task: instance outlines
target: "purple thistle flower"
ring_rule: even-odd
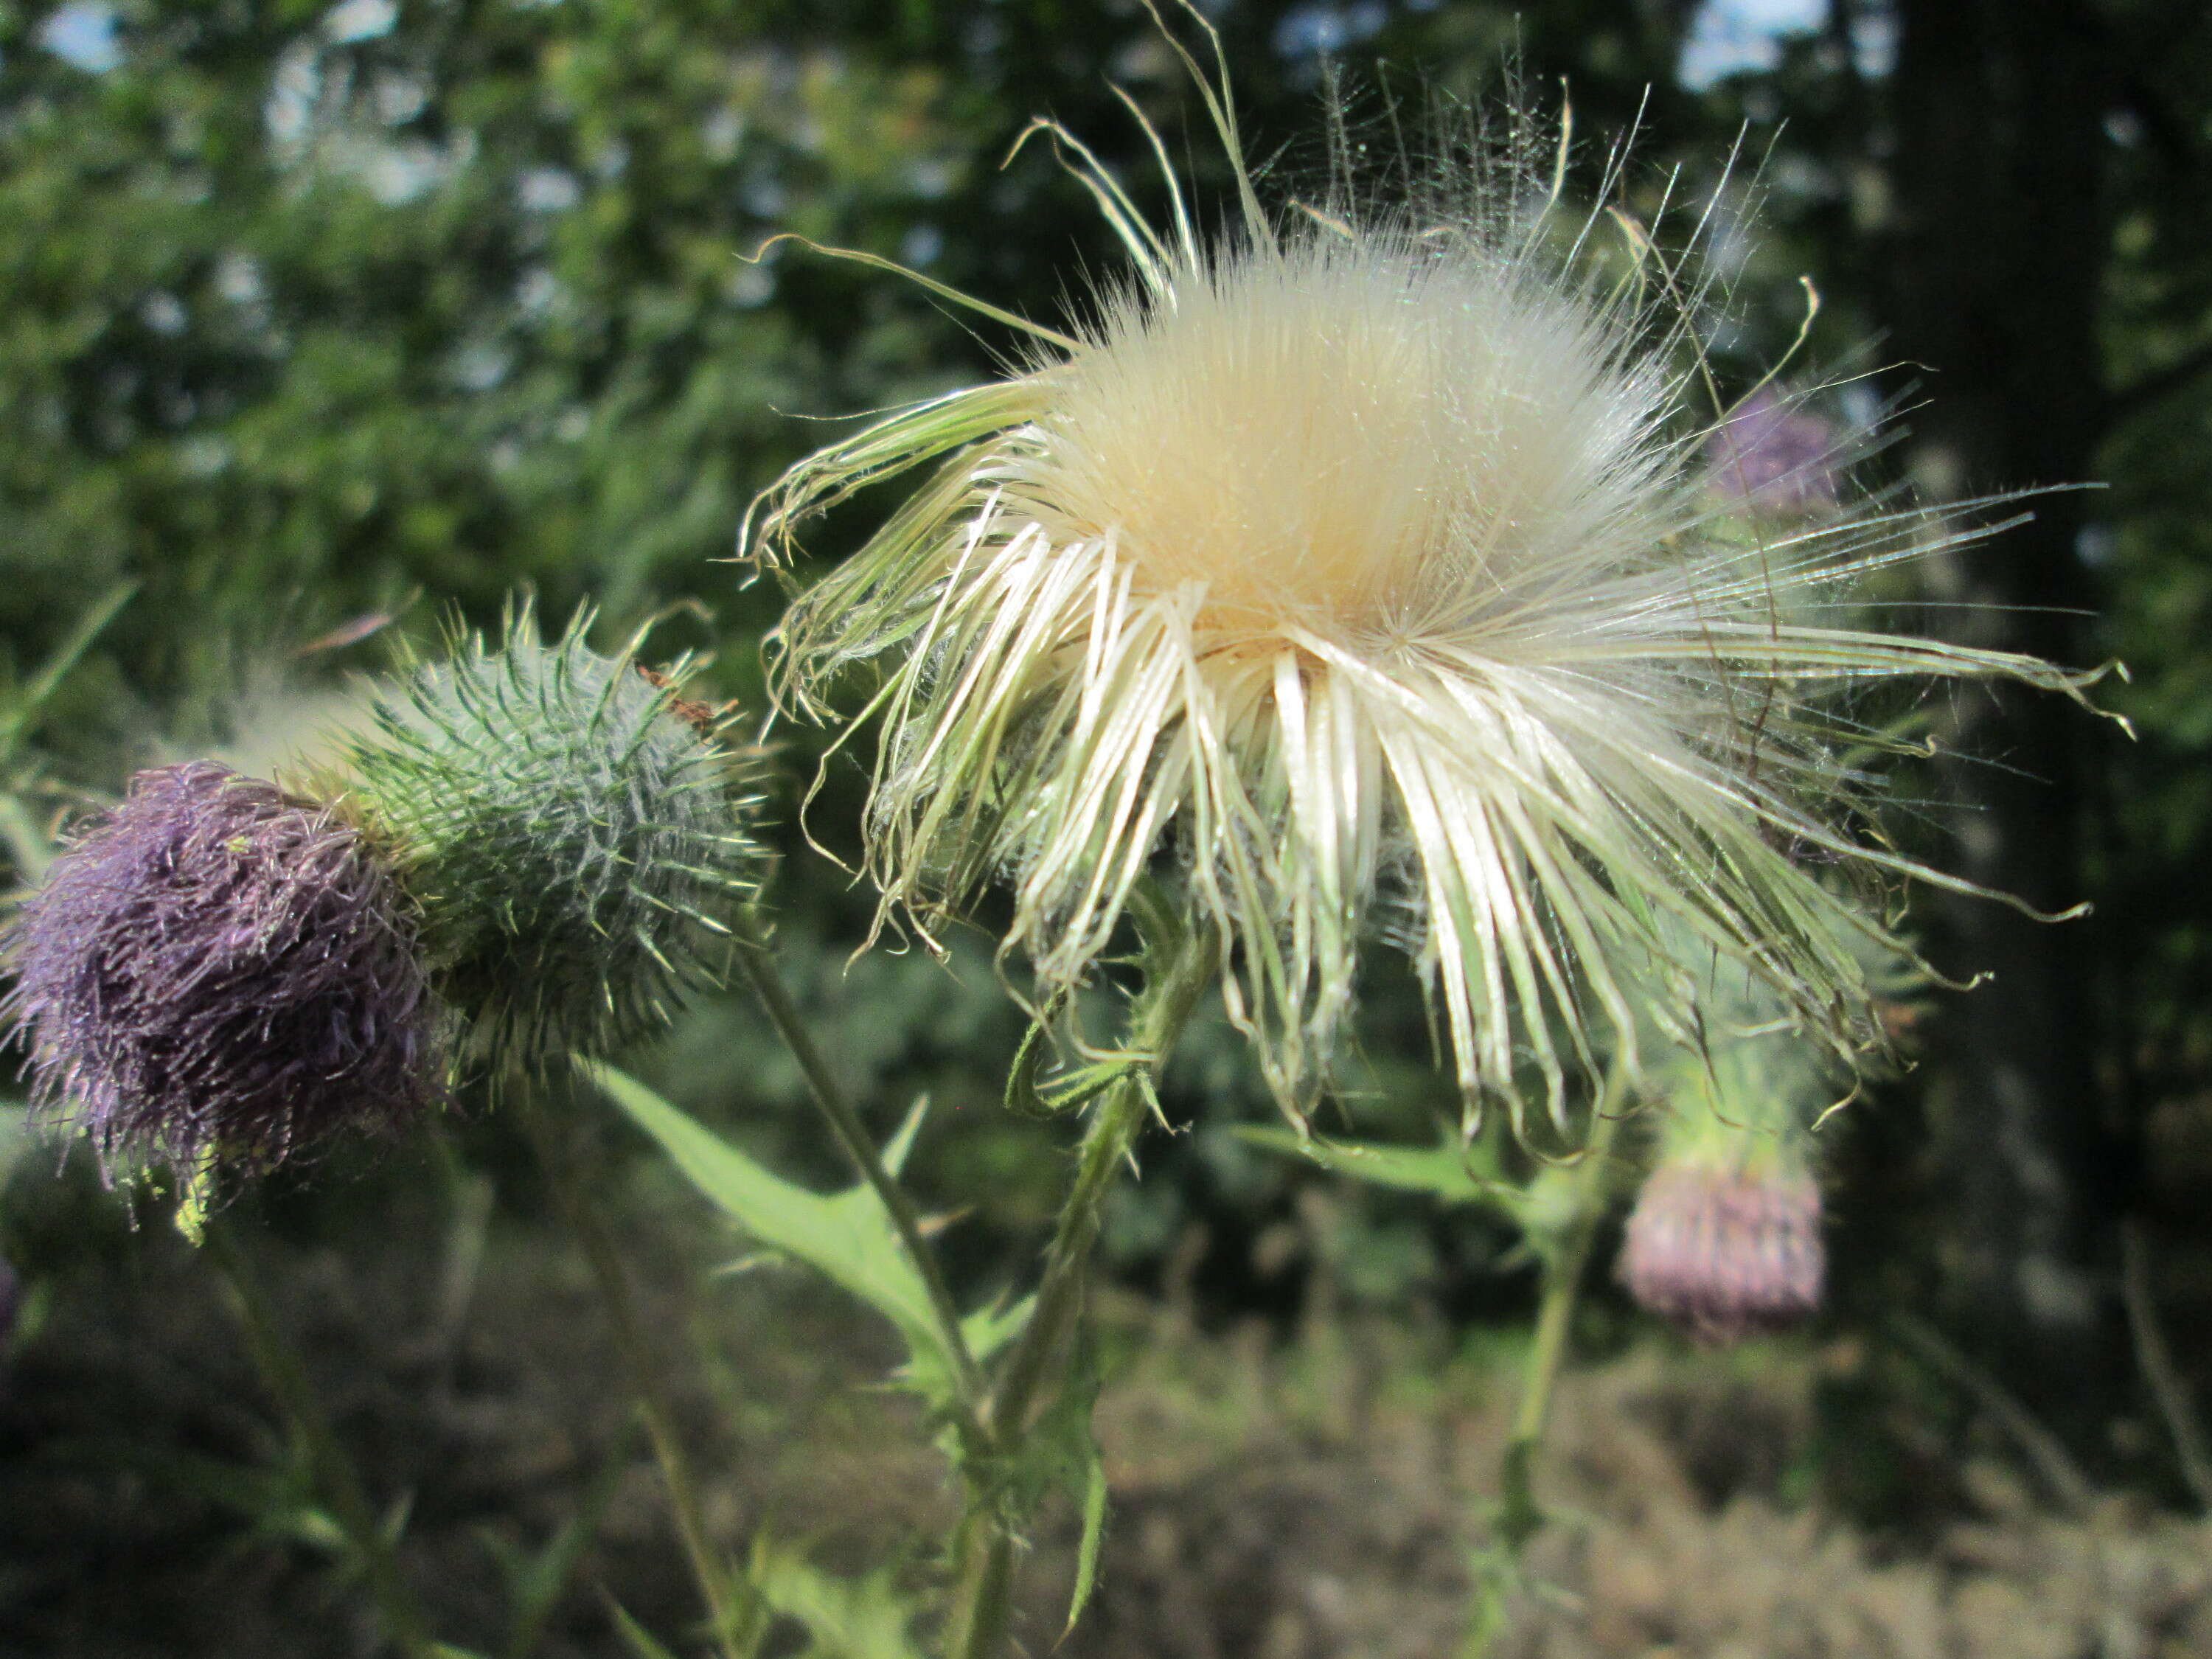
[[[204,1156],[260,1168],[339,1128],[387,1129],[442,1099],[445,1080],[436,1015],[406,902],[360,832],[317,806],[204,760],[138,774],[127,799],[56,863],[46,886],[26,903],[7,943],[18,983],[1,1007],[28,1036],[35,1105],[60,1108],[88,1132],[106,1160],[151,1153],[195,1164]]]
[[[1756,1331],[1783,1328],[1808,1317],[1820,1304],[1825,1273],[1820,1196],[1815,1182],[1802,1174],[1734,1172],[1695,1164],[1662,1165],[1645,1180],[1628,1222],[1620,1273],[1637,1303],[1704,1342],[1726,1345]]]
[[[1762,390],[1748,398],[1706,439],[1705,459],[1717,491],[1763,510],[1788,514],[1809,514],[1838,506],[1835,470],[1838,435],[1829,422]]]

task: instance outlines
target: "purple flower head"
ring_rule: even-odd
[[[436,1017],[404,900],[359,832],[321,809],[209,761],[139,773],[127,798],[64,855],[13,926],[8,951],[18,982],[3,1005],[29,1040],[35,1104],[59,1108],[89,1133],[106,1160],[153,1153],[193,1164],[210,1154],[230,1164],[262,1168],[341,1127],[389,1128],[441,1099],[445,1085]]]
[[[1835,507],[1838,502],[1835,465],[1838,434],[1830,422],[1762,389],[1746,400],[1706,441],[1706,461],[1715,489],[1723,495],[1770,512],[1802,516]]]
[[[1784,1328],[1810,1316],[1819,1307],[1826,1273],[1820,1193],[1814,1181],[1800,1174],[1736,1172],[1694,1164],[1662,1164],[1645,1180],[1628,1223],[1620,1274],[1638,1303],[1705,1343],[1729,1344],[1754,1331]]]

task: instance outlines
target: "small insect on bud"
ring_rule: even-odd
[[[1729,1170],[1701,1164],[1662,1164],[1645,1180],[1628,1223],[1620,1274],[1640,1306],[1673,1322],[1700,1342],[1726,1345],[1754,1332],[1786,1328],[1809,1316],[1820,1304],[1825,1270],[1820,1191],[1811,1177],[1779,1170]]]
[[[717,712],[677,698],[669,678],[642,671],[627,652],[603,656],[585,643],[588,612],[547,643],[526,609],[513,617],[497,649],[477,636],[462,640],[448,661],[421,665],[402,686],[377,697],[373,732],[356,740],[351,757],[362,810],[390,839],[404,881],[420,905],[437,988],[471,1024],[483,1053],[531,1061],[566,1050],[603,1053],[665,1022],[684,992],[716,982],[726,913],[749,888],[757,852],[740,828],[744,802],[732,798],[737,757],[717,742]]]
[[[29,1040],[35,1103],[59,1109],[88,1132],[106,1160],[163,1154],[182,1164],[264,1167],[342,1128],[392,1128],[442,1099],[445,1079],[434,1008],[408,904],[361,832],[325,809],[203,760],[139,773],[127,797],[64,854],[9,930],[8,952],[17,981],[3,1007]]]

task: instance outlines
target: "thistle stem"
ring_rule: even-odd
[[[1534,1465],[1547,1428],[1555,1384],[1565,1359],[1581,1283],[1596,1231],[1607,1209],[1610,1153],[1625,1112],[1621,1101],[1624,1080],[1616,1070],[1600,1093],[1577,1188],[1575,1206],[1563,1237],[1547,1260],[1536,1327],[1528,1360],[1515,1425],[1503,1459],[1499,1532],[1509,1551],[1516,1557],[1545,1524],[1547,1516],[1534,1494]]]
[[[726,1659],[744,1659],[737,1639],[738,1614],[730,1600],[728,1575],[709,1537],[693,1473],[653,1362],[653,1355],[614,1239],[576,1171],[550,1114],[523,1089],[520,1112],[562,1215],[586,1259],[630,1376],[632,1391],[659,1467],[672,1517],[711,1620],[717,1647]]]
[[[1108,1089],[1093,1112],[1078,1151],[1075,1178],[1060,1216],[1032,1312],[1008,1356],[990,1399],[987,1425],[1002,1456],[1012,1462],[1022,1454],[1040,1394],[1065,1354],[1081,1313],[1091,1255],[1100,1230],[1105,1198],[1152,1110],[1151,1083],[1176,1043],[1215,970],[1219,946],[1211,933],[1184,933],[1177,923],[1178,939],[1131,1010],[1128,1052],[1148,1057]],[[1000,1492],[984,1473],[970,1472],[968,1508],[958,1531],[953,1601],[945,1650],[953,1659],[994,1659],[1003,1650],[1010,1617],[1018,1518],[1002,1512]]]
[[[391,1641],[410,1659],[436,1659],[438,1650],[427,1634],[425,1621],[399,1570],[397,1557],[350,1461],[337,1437],[301,1357],[287,1336],[246,1252],[233,1237],[228,1221],[205,1223],[201,1243],[221,1274],[257,1369],[307,1453],[317,1486],[362,1568]]]
[[[951,1358],[965,1420],[959,1426],[975,1449],[989,1445],[984,1382],[937,1258],[923,1237],[921,1217],[911,1199],[886,1167],[872,1137],[839,1085],[814,1042],[781,974],[757,911],[748,907],[732,932],[738,963],[754,995],[800,1069],[813,1099],[851,1163],[883,1203],[923,1285],[944,1343]]]

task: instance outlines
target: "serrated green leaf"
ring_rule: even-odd
[[[1051,1046],[1047,1040],[1048,1018],[1060,1000],[1057,996],[1042,1016],[1032,1021],[1024,1034],[1008,1071],[1003,1103],[1010,1113],[1031,1119],[1052,1116],[1053,1109],[1041,1091],[1036,1075],[1048,1056]]]
[[[1042,1075],[1055,1057],[1055,1046],[1051,1038],[1052,1024],[1067,999],[1066,991],[1057,992],[1028,1027],[1010,1066],[1003,1099],[1008,1112],[1039,1121],[1061,1117],[1075,1110],[1133,1074],[1147,1080],[1155,1057],[1143,1054],[1108,1054],[1077,1064],[1062,1066],[1048,1081]]]
[[[908,1349],[908,1382],[942,1410],[956,1399],[954,1367],[938,1332],[927,1291],[879,1198],[865,1183],[827,1197],[782,1179],[622,1072],[601,1063],[579,1058],[579,1066],[635,1124],[658,1142],[694,1185],[761,1243],[806,1262],[891,1321]],[[1002,1340],[1001,1320],[994,1318],[981,1333]]]
[[[882,1149],[880,1156],[885,1170],[895,1176],[901,1174],[929,1109],[929,1096],[925,1093],[919,1096],[897,1129]]]
[[[966,1316],[962,1322],[963,1331],[971,1353],[979,1362],[987,1361],[1025,1326],[1034,1306],[1035,1297],[1030,1295],[1009,1307],[988,1308]]]
[[[1510,1209],[1518,1198],[1517,1190],[1497,1177],[1493,1159],[1480,1143],[1462,1148],[1457,1142],[1425,1148],[1349,1141],[1330,1141],[1317,1136],[1304,1138],[1281,1126],[1238,1126],[1234,1133],[1248,1143],[1279,1152],[1299,1156],[1331,1170],[1381,1186],[1428,1194],[1447,1201],[1489,1204]]]
[[[828,1572],[808,1563],[799,1551],[763,1540],[756,1543],[750,1571],[753,1586],[770,1609],[802,1625],[813,1642],[813,1653],[821,1659],[920,1659],[908,1633],[916,1609],[887,1571],[853,1578]]]
[[[1079,1548],[1076,1574],[1062,1639],[1073,1632],[1096,1587],[1108,1506],[1109,1490],[1103,1460],[1093,1438],[1082,1498],[1083,1527]]]
[[[1092,1422],[1103,1378],[1095,1345],[1087,1334],[1079,1334],[1060,1390],[1039,1418],[1004,1475],[1010,1514],[1030,1516],[1048,1492],[1066,1492],[1076,1504],[1083,1518],[1076,1573],[1062,1638],[1073,1629],[1095,1589],[1108,1507],[1108,1488],[1102,1453]]]
[[[1111,1056],[1064,1068],[1048,1083],[1042,1076],[1054,1057],[1054,1045],[1050,1039],[1051,1025],[1066,997],[1064,992],[1056,994],[1026,1030],[1008,1073],[1003,1103],[1012,1114],[1035,1119],[1048,1119],[1066,1114],[1109,1089],[1133,1069],[1142,1071],[1150,1066],[1148,1056]]]
[[[1234,1132],[1248,1143],[1275,1152],[1303,1157],[1331,1170],[1382,1187],[1425,1194],[1446,1203],[1475,1205],[1503,1216],[1521,1229],[1527,1249],[1548,1256],[1570,1224],[1579,1205],[1574,1167],[1547,1164],[1524,1184],[1508,1181],[1498,1170],[1494,1150],[1481,1141],[1463,1146],[1455,1140],[1425,1148],[1301,1137],[1279,1126],[1238,1126]]]

